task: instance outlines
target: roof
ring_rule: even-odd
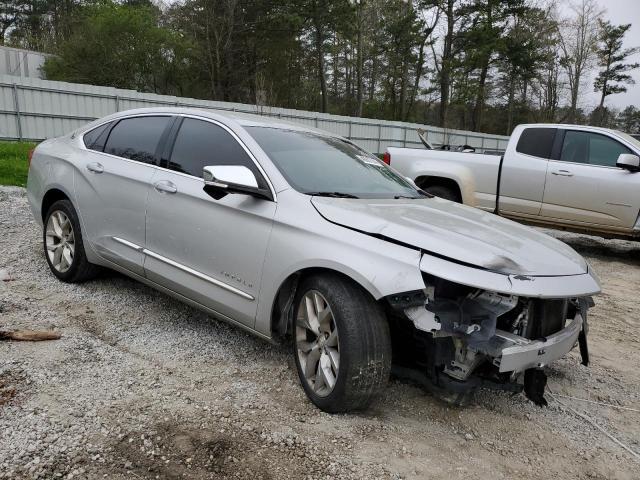
[[[220,110],[205,109],[178,107],[152,107],[120,111],[99,120],[101,122],[108,119],[139,114],[148,114],[159,113],[179,115],[192,115],[210,118],[219,121],[223,119],[231,120],[244,127],[254,126],[258,126],[319,133],[325,135],[337,136],[334,134],[321,130],[312,128],[263,115],[245,113]]]
[[[532,123],[530,124],[522,124],[518,125],[519,127],[532,128],[557,128],[570,129],[575,128],[575,129],[592,131],[601,132],[614,132],[615,130],[607,128],[594,126],[573,124],[551,123]]]

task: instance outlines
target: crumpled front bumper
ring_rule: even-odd
[[[497,329],[493,339],[495,348],[502,353],[495,358],[493,363],[498,366],[500,372],[520,372],[530,368],[541,368],[560,358],[570,351],[576,345],[580,333],[585,322],[580,312],[577,312],[575,316],[562,330],[543,339],[531,340]]]

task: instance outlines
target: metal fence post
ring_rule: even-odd
[[[13,82],[13,90],[14,108],[16,116],[16,122],[18,137],[19,141],[22,141],[23,137],[22,132],[21,118],[21,114],[19,104],[18,89],[17,85]]]
[[[407,140],[407,127],[403,127],[403,133],[404,131],[403,138],[403,147],[406,148]]]
[[[378,132],[377,151],[374,153],[381,153],[381,144],[382,128],[382,124],[379,123],[378,126]]]
[[[118,112],[120,111],[120,99],[119,95],[116,95],[115,98],[115,111]]]

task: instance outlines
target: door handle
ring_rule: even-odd
[[[162,180],[155,183],[154,182],[154,186],[155,190],[161,193],[166,193],[173,194],[177,192],[177,187],[171,182],[166,180]]]
[[[90,171],[98,174],[103,173],[104,169],[103,165],[97,162],[95,162],[87,164],[86,168]]]
[[[567,170],[558,170],[556,171],[555,171],[550,172],[554,175],[561,176],[565,176],[570,177],[574,175],[569,171]]]

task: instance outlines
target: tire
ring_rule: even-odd
[[[425,191],[435,196],[449,200],[455,202],[460,203],[461,201],[459,193],[450,187],[445,186],[441,185],[433,185],[426,188],[425,187]]]
[[[364,409],[385,387],[390,376],[392,350],[388,323],[382,309],[364,289],[348,279],[337,274],[326,274],[308,277],[302,281],[297,291],[294,302],[293,350],[298,376],[308,398],[320,409],[329,413],[336,413]],[[307,316],[314,317],[321,320],[316,322],[306,320]],[[312,323],[316,323],[319,335],[315,333]],[[309,371],[304,373],[308,365]]]
[[[43,240],[45,257],[51,271],[59,280],[70,283],[79,283],[94,278],[99,271],[99,267],[89,262],[86,257],[80,224],[76,211],[70,201],[65,199],[57,201],[51,205],[46,214],[43,227]]]

